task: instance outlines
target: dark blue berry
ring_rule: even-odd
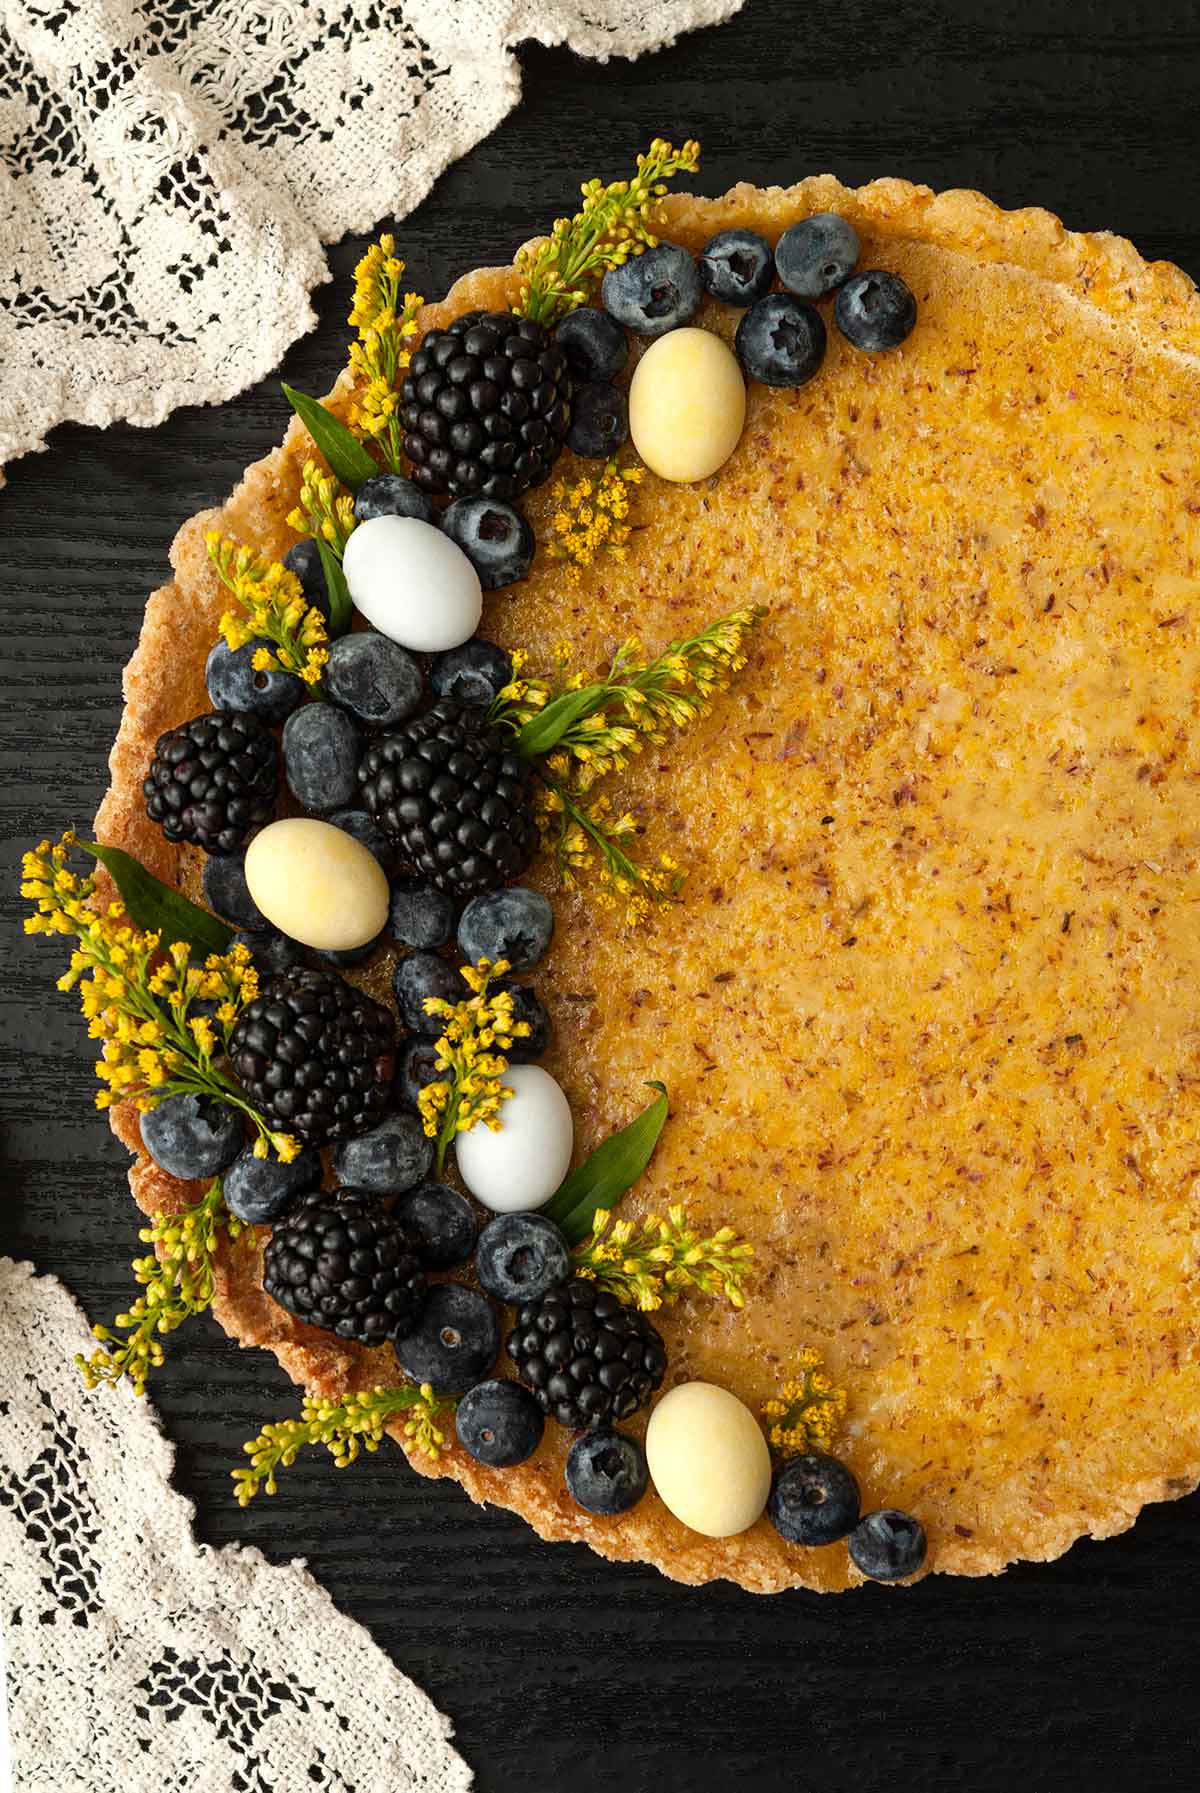
[[[779,1469],[774,1477],[766,1511],[779,1534],[790,1542],[808,1546],[823,1546],[846,1536],[858,1521],[860,1509],[859,1487],[851,1471],[837,1459],[824,1453],[810,1453],[791,1460]]]
[[[354,517],[360,523],[382,516],[412,517],[428,523],[434,523],[435,513],[433,503],[409,478],[393,473],[381,473],[366,480],[358,489],[354,503]]]
[[[453,1003],[466,1000],[469,994],[463,980],[446,960],[429,951],[414,951],[398,961],[393,974],[393,990],[402,1023],[409,1032],[433,1036],[440,1035],[445,1027],[443,1017],[426,1013],[424,1006],[426,999],[435,997]]]
[[[243,1143],[244,1121],[239,1110],[205,1096],[179,1094],[167,1097],[140,1117],[141,1140],[154,1162],[171,1175],[186,1181],[216,1176],[236,1158]]]
[[[482,1288],[499,1300],[512,1305],[525,1305],[567,1278],[570,1271],[570,1253],[566,1239],[557,1225],[546,1216],[528,1212],[501,1214],[483,1226],[476,1245],[475,1270]]]
[[[839,292],[834,311],[834,319],[841,332],[854,347],[871,352],[883,352],[896,347],[908,337],[916,323],[917,307],[914,295],[900,276],[886,271],[872,270],[853,276]]]
[[[456,499],[442,514],[441,525],[446,535],[461,548],[474,567],[484,591],[507,586],[527,576],[534,557],[535,539],[529,522],[512,505],[478,496]]]
[[[386,938],[386,929],[382,931],[370,941],[360,946],[344,949],[332,949],[321,952],[316,955],[322,963],[337,968],[352,968],[367,962]]]
[[[838,289],[852,273],[860,253],[859,238],[850,222],[836,213],[819,213],[802,220],[785,230],[775,248],[775,263],[782,285],[803,299],[816,300]]]
[[[387,834],[364,809],[340,809],[331,814],[328,819],[330,823],[346,832],[368,849],[386,871],[390,871],[395,859],[395,850]]]
[[[465,959],[473,965],[484,957],[494,963],[503,958],[515,972],[529,970],[539,962],[549,948],[554,933],[554,915],[552,905],[542,893],[519,885],[488,892],[471,900],[466,906],[459,921],[457,942]]]
[[[625,393],[613,384],[594,383],[578,389],[575,393],[567,439],[568,447],[577,455],[586,458],[608,458],[616,453],[628,436],[628,403]]]
[[[407,878],[397,880],[392,887],[390,913],[390,931],[399,943],[413,949],[434,950],[448,945],[454,930],[455,903],[450,895],[419,879]]]
[[[205,668],[206,687],[213,709],[251,713],[270,724],[280,724],[306,697],[306,686],[297,676],[279,669],[258,671],[252,663],[260,647],[272,651],[272,644],[264,639],[254,639],[233,651],[221,640],[210,649]]]
[[[306,963],[305,949],[300,944],[281,932],[268,927],[261,930],[248,930],[238,933],[231,944],[244,945],[250,952],[254,961],[259,968],[271,971],[280,971]]]
[[[419,1036],[405,1043],[398,1058],[393,1087],[394,1100],[406,1109],[417,1112],[419,1092],[430,1083],[438,1080],[443,1075],[436,1064],[436,1046],[433,1038]]]
[[[465,1196],[447,1185],[436,1183],[425,1183],[400,1197],[393,1212],[412,1235],[419,1260],[426,1269],[440,1270],[455,1266],[469,1258],[475,1245],[478,1227],[474,1208]]]
[[[773,387],[798,387],[812,378],[821,366],[826,346],[826,326],[815,308],[787,293],[773,293],[756,302],[744,316],[735,335],[735,350],[746,376]]]
[[[331,614],[331,608],[324,571],[315,541],[306,537],[297,542],[284,557],[283,565],[297,577],[307,603],[318,610],[328,626]]]
[[[350,633],[332,645],[322,678],[332,701],[369,725],[386,726],[405,720],[420,707],[424,694],[424,680],[418,664],[406,650],[385,636],[372,630]]]
[[[604,308],[621,324],[647,337],[656,337],[692,321],[699,308],[703,294],[694,258],[686,248],[663,242],[607,272],[601,285]]]
[[[491,704],[501,690],[513,680],[512,658],[504,649],[477,637],[459,646],[433,658],[429,672],[430,683],[436,697],[451,700],[461,705],[483,707]]]
[[[774,257],[769,243],[758,233],[746,229],[732,228],[720,232],[711,238],[699,255],[697,266],[702,287],[720,302],[739,307],[747,307],[770,290],[775,270]]]
[[[251,931],[266,930],[269,925],[250,894],[245,875],[245,857],[243,853],[221,857],[206,857],[202,873],[202,886],[205,900],[215,913],[236,928]]]
[[[624,368],[628,355],[628,345],[624,330],[616,318],[596,307],[585,306],[568,313],[556,326],[555,337],[566,358],[573,381],[578,385],[591,382],[612,380]]]
[[[611,1428],[597,1428],[578,1438],[568,1453],[565,1469],[566,1487],[579,1506],[596,1515],[611,1516],[628,1511],[640,1501],[648,1486],[648,1467],[644,1449],[636,1440]]]
[[[527,1024],[531,1031],[527,1036],[516,1037],[506,1055],[511,1063],[530,1063],[543,1056],[549,1045],[551,1027],[548,1013],[532,987],[520,983],[513,979],[504,978],[494,988],[510,990],[513,997],[513,1017],[515,1022]]]
[[[345,807],[357,791],[357,771],[362,746],[356,725],[346,713],[325,702],[313,702],[293,714],[285,725],[282,736],[282,756],[287,785],[298,802],[308,810],[320,811]]]
[[[395,1341],[396,1356],[406,1375],[418,1385],[429,1382],[437,1392],[466,1391],[489,1373],[499,1353],[500,1329],[496,1311],[484,1296],[456,1282],[444,1282],[430,1288],[416,1327]]]
[[[332,1168],[339,1184],[382,1194],[395,1194],[410,1190],[425,1178],[433,1161],[434,1142],[425,1136],[421,1120],[408,1112],[389,1116],[373,1131],[336,1143],[332,1156]]]
[[[527,1460],[538,1449],[544,1430],[544,1415],[533,1395],[520,1384],[507,1378],[479,1382],[464,1395],[456,1410],[455,1423],[458,1440],[473,1459],[490,1467],[509,1468]]]
[[[862,1573],[872,1579],[885,1582],[903,1579],[916,1573],[924,1563],[927,1547],[924,1529],[917,1519],[896,1510],[884,1509],[871,1512],[863,1517],[849,1535],[848,1548],[851,1560]]]
[[[246,1148],[225,1174],[223,1189],[225,1203],[232,1214],[249,1224],[260,1225],[273,1223],[301,1196],[317,1189],[322,1181],[322,1165],[319,1151],[307,1149],[288,1165],[276,1159],[255,1157],[252,1148]]]

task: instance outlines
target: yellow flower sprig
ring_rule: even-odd
[[[23,925],[27,934],[74,936],[77,943],[57,988],[65,992],[77,988],[90,1037],[104,1042],[94,1071],[104,1086],[96,1094],[98,1109],[129,1100],[144,1112],[171,1095],[187,1093],[209,1097],[240,1110],[256,1129],[255,1154],[265,1158],[273,1148],[281,1161],[290,1162],[301,1148],[290,1134],[272,1131],[220,1064],[239,1013],[258,993],[258,975],[246,947],[238,945],[195,966],[187,942],[162,943],[159,933],[139,931],[130,924],[120,901],[101,906],[95,900],[95,879],[73,874],[67,860],[75,838],[69,833],[54,847],[47,841],[24,856],[21,894],[35,906]],[[214,1014],[198,1012],[199,1004],[214,1005]]]
[[[143,1290],[127,1312],[116,1315],[114,1323],[126,1336],[98,1324],[91,1330],[103,1347],[88,1358],[78,1353],[74,1359],[89,1389],[129,1380],[136,1395],[143,1396],[148,1375],[165,1360],[161,1338],[177,1329],[188,1318],[211,1307],[215,1286],[214,1261],[222,1234],[236,1240],[244,1224],[228,1211],[223,1201],[222,1180],[218,1177],[198,1203],[179,1212],[161,1216],[139,1231],[139,1239],[155,1248],[148,1256],[133,1261],[134,1276]]]
[[[436,1044],[436,1067],[443,1075],[423,1088],[417,1100],[426,1136],[436,1141],[436,1169],[440,1175],[448,1148],[457,1134],[468,1132],[480,1121],[492,1131],[501,1130],[500,1108],[513,1092],[502,1083],[513,1041],[530,1035],[529,1024],[514,1020],[512,992],[490,989],[491,984],[510,970],[508,961],[480,959],[475,966],[463,966],[459,972],[473,994],[457,1005],[432,996],[425,1001],[425,1012],[443,1018],[445,1026]]]
[[[353,496],[331,475],[324,473],[316,462],[309,460],[304,464],[299,502],[287,517],[288,524],[298,535],[324,541],[340,561],[350,535],[356,525]]]
[[[677,149],[663,139],[655,139],[638,159],[634,178],[605,185],[596,178],[581,184],[583,204],[576,216],[555,220],[550,236],[532,250],[522,252],[516,264],[523,281],[515,310],[547,325],[587,301],[602,274],[658,242],[651,227],[658,200],[667,192],[665,182],[682,172],[697,172],[701,145],[692,139]]]
[[[829,1452],[847,1407],[846,1391],[835,1386],[823,1371],[821,1355],[810,1346],[800,1353],[793,1376],[784,1383],[779,1395],[765,1402],[761,1410],[767,1429],[768,1442],[777,1457],[784,1460],[810,1452]]]
[[[327,1448],[339,1470],[352,1464],[363,1450],[377,1452],[389,1421],[406,1412],[409,1416],[402,1430],[416,1452],[435,1460],[448,1448],[445,1434],[437,1422],[441,1416],[454,1412],[457,1399],[436,1397],[430,1384],[406,1385],[345,1394],[339,1401],[305,1397],[300,1418],[265,1425],[259,1436],[243,1445],[251,1465],[232,1471],[237,1501],[244,1507],[261,1491],[277,1493],[276,1470],[290,1466],[305,1445],[321,1444]]]
[[[685,1211],[681,1204],[668,1207],[665,1219],[649,1216],[638,1225],[628,1220],[613,1220],[610,1210],[596,1210],[590,1237],[574,1249],[573,1271],[608,1288],[623,1301],[647,1312],[672,1304],[688,1288],[726,1299],[736,1310],[745,1306],[744,1282],[750,1270],[753,1247],[727,1226],[706,1237],[687,1225]]]
[[[663,852],[653,864],[634,859],[623,844],[637,834],[637,824],[631,812],[614,813],[610,800],[603,795],[585,800],[568,785],[543,770],[536,800],[535,816],[544,850],[554,854],[562,887],[567,890],[578,888],[582,873],[596,871],[596,906],[610,911],[624,905],[626,926],[634,928],[645,922],[653,911],[669,909],[677,900],[686,876],[670,854]]]
[[[629,518],[631,490],[640,483],[646,470],[636,465],[621,467],[614,458],[606,463],[598,479],[585,475],[570,483],[557,479],[550,488],[557,507],[551,517],[550,534],[545,545],[550,558],[563,561],[568,584],[578,584],[582,569],[590,565],[601,552],[623,562],[631,529]]]
[[[359,334],[350,349],[349,364],[357,383],[349,415],[350,427],[378,450],[388,470],[401,471],[403,433],[398,414],[400,376],[411,360],[410,340],[416,332],[416,318],[425,301],[417,294],[400,292],[405,263],[395,255],[395,239],[387,233],[361,259],[355,271],[355,297],[348,320]]]
[[[241,617],[227,611],[220,619],[218,628],[232,651],[254,640],[270,640],[272,648],[260,647],[254,657],[255,670],[280,669],[291,672],[313,687],[319,683],[328,652],[326,628],[321,612],[307,603],[298,579],[280,563],[269,561],[265,556],[221,536],[220,532],[212,529],[205,537],[208,555],[220,579],[243,610]]]

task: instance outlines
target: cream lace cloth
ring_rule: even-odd
[[[191,1533],[191,1505],[167,1485],[173,1456],[148,1407],[125,1387],[87,1392],[73,1363],[74,1352],[94,1349],[84,1318],[61,1283],[0,1257],[0,1611],[8,1660],[9,1719],[16,1787],[27,1793],[248,1793],[466,1793],[473,1777],[448,1742],[450,1726],[418,1688],[396,1670],[359,1625],[342,1615],[302,1567],[273,1568],[256,1550],[198,1546]]]
[[[510,47],[529,37],[592,57],[633,56],[663,46],[684,30],[730,17],[743,0],[0,0],[0,465],[36,447],[59,421],[156,423],[178,405],[220,402],[263,377],[314,321],[308,293],[329,277],[320,245],[410,212],[448,165],[494,130],[519,99],[519,67]],[[647,118],[643,136],[654,136],[660,121]]]

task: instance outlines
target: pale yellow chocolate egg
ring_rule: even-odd
[[[629,391],[629,422],[633,445],[651,471],[673,483],[689,483],[708,477],[723,465],[738,443],[745,423],[746,388],[736,358],[723,340],[707,330],[684,326],[653,341],[637,365]]]
[[[367,944],[383,929],[389,910],[389,888],[385,873],[372,853],[345,831],[317,818],[286,818],[267,825],[251,842],[245,857],[245,876],[251,895],[268,922],[292,938],[318,951],[343,951]]]
[[[714,1384],[695,1381],[671,1389],[652,1411],[645,1442],[649,1471],[657,1492],[672,1514],[691,1530],[716,1539],[744,1531],[759,1518],[765,1507],[771,1484],[771,1461],[764,1434],[750,1410],[731,1392]]]

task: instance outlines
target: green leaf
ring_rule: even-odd
[[[653,1080],[646,1086],[661,1092],[631,1123],[604,1141],[566,1180],[542,1212],[558,1224],[572,1246],[588,1236],[596,1209],[611,1210],[641,1176],[648,1165],[668,1115],[668,1094],[663,1084]]]
[[[378,464],[351,430],[317,400],[283,383],[282,390],[336,478],[353,493],[366,480],[380,472]]]
[[[329,543],[319,537],[314,537],[324,573],[330,604],[330,615],[328,633],[331,639],[344,634],[350,625],[352,613],[352,603],[342,565]]]
[[[607,690],[605,683],[596,683],[578,690],[565,693],[555,699],[521,728],[517,735],[516,748],[523,757],[532,758],[549,754],[576,720],[595,708]]]
[[[140,931],[160,933],[164,946],[181,940],[205,955],[223,953],[228,950],[233,934],[224,922],[151,874],[135,859],[120,848],[79,840],[76,845],[102,863],[113,878],[130,920]]]

